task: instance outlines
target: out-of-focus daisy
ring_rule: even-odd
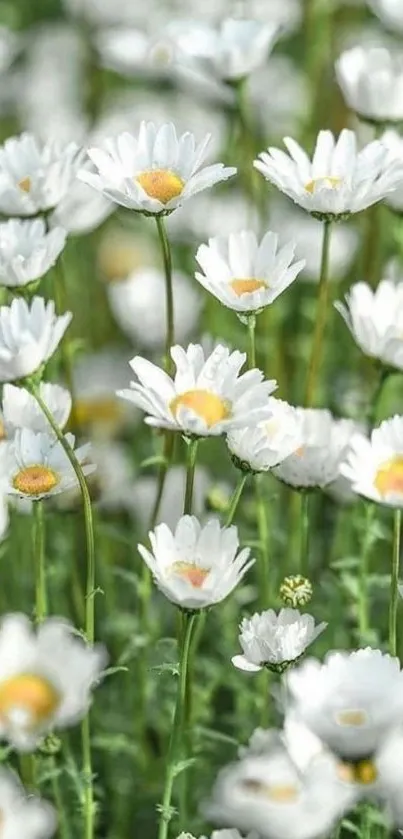
[[[301,424],[301,434],[302,442],[298,449],[273,469],[273,473],[285,483],[295,488],[306,489],[312,487],[326,488],[338,479],[340,464],[344,459],[352,437],[357,427],[353,420],[333,418],[329,411],[322,409],[311,409],[295,408],[295,413]]]
[[[131,382],[130,389],[118,392],[120,396],[131,401],[147,413],[146,423],[153,426],[171,429],[198,436],[216,436],[249,423],[253,424],[271,416],[268,398],[277,385],[274,380],[265,381],[260,370],[253,369],[239,375],[246,360],[246,354],[237,351],[231,352],[219,344],[206,359],[202,346],[190,344],[186,350],[177,345],[171,349],[171,355],[176,367],[174,380],[155,365],[138,355],[129,363],[140,382]]]
[[[156,255],[154,239],[150,238],[142,230],[138,235],[131,230],[125,230],[109,225],[105,232],[100,238],[97,254],[97,262],[102,281],[111,282],[126,280],[134,272],[142,268],[154,266],[159,259],[159,254]]]
[[[60,225],[71,235],[84,235],[100,227],[115,209],[115,205],[86,184],[77,179],[72,185],[68,192],[55,209],[50,218],[50,225]],[[88,165],[88,171],[93,171],[92,167]]]
[[[20,751],[32,751],[44,735],[55,728],[63,728],[74,724],[86,714],[91,700],[90,691],[99,679],[106,660],[105,649],[99,645],[92,647],[84,643],[75,633],[71,624],[56,618],[47,619],[35,630],[25,615],[11,614],[4,617],[0,626],[0,737],[9,741]]]
[[[167,214],[195,194],[235,174],[237,169],[219,164],[202,167],[210,137],[208,134],[198,146],[192,133],[187,133],[178,138],[173,123],[168,123],[157,129],[153,123],[142,122],[137,138],[126,132],[113,139],[105,141],[103,149],[89,148],[88,155],[98,171],[95,175],[82,168],[79,177],[111,200],[127,208],[151,215]]]
[[[401,338],[401,325],[403,313],[403,281],[397,284],[390,280],[382,280],[374,291],[367,283],[360,282],[354,285],[346,296],[346,305],[338,302],[334,305],[342,316],[360,349],[367,355],[377,359],[387,366],[403,370],[403,348]]]
[[[403,155],[403,137],[396,131],[391,129],[382,134],[381,142],[390,150],[391,159],[399,157],[402,159]],[[388,207],[397,213],[403,213],[403,181],[392,194],[391,194],[384,200]]]
[[[116,387],[124,388],[128,385],[130,375],[128,365],[128,355],[120,350],[113,347],[106,347],[99,351],[80,355],[75,361],[73,372],[73,380],[75,399],[75,417],[77,424],[87,432],[93,439],[108,438],[117,434],[129,424],[133,426],[137,421],[139,416],[133,405],[123,402],[116,395]]]
[[[168,470],[165,481],[164,488],[158,515],[157,524],[164,522],[170,529],[174,529],[183,511],[183,501],[185,493],[186,479],[186,469],[179,465],[175,465]],[[130,506],[132,514],[141,525],[143,529],[148,527],[151,514],[158,490],[158,477],[148,475],[140,475],[133,484],[131,492],[127,494],[127,502]],[[208,490],[213,486],[213,480],[205,468],[200,465],[195,468],[193,495],[193,511],[197,518],[201,519],[205,513]]]
[[[5,839],[15,839],[19,836],[24,836],[24,839],[48,839],[55,834],[57,823],[56,814],[50,804],[31,794],[26,794],[17,777],[4,769],[0,770],[0,804],[2,831]]]
[[[66,233],[60,226],[47,233],[45,222],[41,219],[36,219],[32,221],[12,219],[7,222],[0,224],[0,285],[12,288],[24,287],[42,277],[55,263],[64,247],[66,239]]]
[[[183,516],[178,522],[173,533],[164,523],[149,534],[152,552],[138,544],[138,550],[152,573],[157,586],[168,599],[183,609],[198,610],[221,602],[233,591],[249,568],[253,565],[254,560],[249,560],[250,551],[248,547],[239,551],[239,541],[237,527],[221,528],[218,520],[212,519],[202,526],[194,516]]]
[[[149,19],[148,15],[152,12],[157,12],[160,4],[156,4],[155,0],[151,0],[147,9],[143,9],[133,5],[132,0],[116,0],[113,4],[109,3],[104,0],[63,0],[63,5],[67,13],[72,16],[85,21],[93,27],[97,27],[118,24],[127,24],[139,22],[145,22]]]
[[[385,26],[390,28],[393,33],[398,32],[403,32],[403,9],[400,0],[368,0],[369,5]]]
[[[102,65],[124,75],[156,78],[161,77],[169,77],[175,73],[177,46],[168,28],[161,32],[156,31],[150,34],[139,28],[123,26],[118,26],[100,30],[95,41]]]
[[[350,652],[329,652],[324,663],[310,659],[288,672],[286,677],[289,708],[292,714],[315,734],[338,756],[347,760],[357,760],[371,756],[390,732],[401,725],[403,714],[403,676],[398,659],[371,648]]]
[[[123,510],[133,514],[133,504],[134,468],[125,446],[115,441],[99,439],[91,443],[91,461],[94,466],[94,470],[87,478],[87,483],[93,503],[99,509],[113,512]],[[82,503],[80,487],[76,485],[70,489],[56,496],[55,501],[58,509],[71,511],[80,508]],[[150,518],[150,512],[155,496],[152,496],[148,510],[148,520]],[[144,523],[147,527],[148,521]]]
[[[241,621],[239,640],[244,654],[234,656],[231,661],[239,669],[251,672],[258,672],[265,667],[276,672],[282,672],[299,659],[308,647],[327,626],[325,622],[315,625],[315,619],[310,615],[301,613],[296,609],[283,608],[278,614],[272,609],[259,613],[254,614],[250,619],[246,618]]]
[[[227,444],[230,452],[236,462],[237,466],[245,471],[258,472],[265,472],[277,465],[299,449],[303,442],[302,425],[300,418],[293,407],[281,400],[272,397],[268,399],[271,412],[270,419],[260,422],[255,426],[231,430],[227,436]]]
[[[171,240],[177,240],[191,243],[193,248],[194,240],[202,240],[213,238],[219,228],[221,235],[227,237],[237,229],[245,229],[249,226],[253,226],[257,219],[256,208],[247,202],[245,196],[236,190],[214,194],[207,192],[201,195],[197,201],[180,208],[173,214],[167,218],[166,226]]]
[[[113,314],[118,324],[135,345],[151,350],[155,350],[163,346],[166,338],[166,310],[165,277],[162,271],[157,268],[148,267],[133,271],[126,280],[109,283],[107,287],[108,300]],[[174,302],[174,312],[175,338],[181,343],[190,337],[197,324],[202,306],[201,296],[198,289],[184,273],[175,271],[172,277],[172,283]]]
[[[16,430],[13,438],[3,444],[0,454],[1,459],[3,488],[8,493],[32,500],[40,500],[63,492],[77,485],[78,481],[74,470],[61,444],[52,436],[46,433],[36,433],[27,428]],[[75,450],[75,454],[85,475],[91,474],[96,467],[88,462],[90,446],[87,444]],[[67,434],[66,439],[73,449],[75,440],[73,435]]]
[[[403,507],[403,417],[396,416],[386,420],[377,428],[372,431],[370,440],[363,434],[354,434],[344,460],[340,467],[340,471],[351,483],[354,492],[379,503],[394,507]]]
[[[30,304],[19,298],[14,299],[10,306],[0,306],[0,382],[10,382],[21,379],[34,373],[52,356],[61,340],[73,316],[68,312],[59,317],[55,315],[55,305],[53,301],[46,302],[42,297],[35,297]]]
[[[11,438],[17,429],[27,428],[36,433],[41,432],[53,434],[47,420],[34,397],[24,388],[19,388],[7,383],[3,389],[3,399],[2,404],[4,428],[7,438]],[[59,427],[64,429],[70,415],[72,402],[71,395],[68,390],[56,384],[42,382],[39,387],[40,395],[50,411]]]
[[[273,136],[277,139],[289,133],[297,133],[306,118],[308,104],[311,95],[307,78],[304,74],[302,68],[288,56],[283,54],[272,54],[266,66],[259,68],[251,77],[248,82],[248,95],[254,110],[254,116],[261,126],[266,135]],[[270,88],[271,94],[268,98],[267,92]]]
[[[0,212],[12,216],[30,216],[54,208],[67,193],[82,163],[83,156],[75,142],[62,146],[52,140],[41,146],[32,134],[24,133],[19,136],[8,138],[0,148]]]
[[[342,53],[336,63],[336,73],[338,81],[348,106],[364,119],[382,123],[399,121],[403,119],[403,62],[400,55],[394,55],[385,48],[372,48],[368,49],[358,46]]]
[[[18,52],[21,45],[22,45],[22,41],[19,35],[6,26],[0,26],[0,73],[3,74],[8,70]]]
[[[337,140],[329,130],[319,132],[312,160],[292,138],[284,138],[284,143],[290,155],[276,148],[270,148],[259,156],[254,165],[267,179],[299,205],[316,217],[336,220],[365,209],[383,199],[397,187],[403,178],[403,161],[391,158],[390,153],[380,141],[372,141],[362,151],[357,151],[357,142],[355,133],[344,128]]]
[[[198,248],[196,259],[204,273],[196,272],[196,279],[209,291],[227,307],[239,313],[257,312],[273,302],[295,279],[304,266],[304,261],[294,262],[295,245],[292,241],[280,249],[278,245],[278,234],[268,231],[259,244],[254,231],[244,230],[237,233],[233,233],[228,237],[216,237],[208,240],[208,245],[203,244]]]

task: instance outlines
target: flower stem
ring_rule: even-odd
[[[45,568],[45,538],[43,501],[34,501],[33,520],[34,563],[35,565],[35,615],[36,621],[39,625],[44,619],[47,612],[47,598]]]
[[[172,362],[170,354],[170,350],[175,341],[174,332],[174,306],[172,276],[172,258],[170,246],[164,222],[162,216],[156,214],[155,218],[161,247],[165,276],[166,312],[166,331],[165,354],[165,371],[169,374],[172,368]]]
[[[314,401],[317,380],[322,354],[322,348],[326,322],[327,313],[328,291],[328,275],[331,223],[324,220],[320,276],[316,320],[310,360],[309,364],[305,400],[305,407],[311,407]]]
[[[181,645],[179,671],[179,678],[173,722],[169,746],[163,796],[162,801],[158,835],[158,839],[167,839],[169,823],[172,817],[171,803],[174,780],[177,774],[177,763],[180,746],[183,741],[183,726],[187,689],[187,676],[189,665],[191,643],[196,617],[196,613],[183,613],[183,629],[181,637]]]
[[[69,338],[65,335],[62,339],[60,346],[61,358],[67,387],[70,392],[72,402],[70,416],[70,426],[74,431],[77,426],[76,401],[72,365],[72,361],[69,344]],[[60,255],[55,271],[55,280],[53,285],[56,310],[57,314],[61,314],[66,310],[67,302],[67,288],[66,279],[62,257]]]
[[[186,483],[184,504],[183,515],[191,515],[192,509],[194,479],[197,450],[199,441],[198,438],[194,438],[188,443],[187,450],[187,462]]]
[[[397,655],[397,622],[398,600],[398,586],[399,572],[400,550],[401,522],[401,509],[396,509],[394,513],[394,524],[393,547],[391,583],[389,611],[389,641],[390,653],[393,657]]]
[[[249,315],[248,320],[249,346],[248,361],[248,365],[250,369],[257,367],[256,366],[256,315]]]
[[[236,511],[245,485],[248,478],[248,473],[246,472],[241,474],[237,487],[236,487],[232,496],[225,524],[226,527],[228,527],[232,524],[234,517]]]
[[[376,505],[368,503],[366,506],[365,523],[365,528],[361,555],[360,570],[359,599],[358,600],[358,624],[360,641],[364,643],[369,627],[369,612],[368,589],[368,579],[370,550],[372,542],[372,524]]]
[[[300,503],[301,507],[300,512],[300,541],[299,572],[303,576],[308,576],[309,566],[309,492],[303,490],[300,494]]]
[[[263,485],[264,475],[255,475],[255,483],[257,510],[260,551],[260,558],[259,569],[260,573],[259,588],[259,599],[262,610],[269,608],[270,596],[269,559],[269,536],[264,494],[263,493]]]
[[[379,372],[378,378],[371,401],[368,407],[367,416],[368,423],[371,429],[373,428],[376,423],[378,412],[384,385],[390,374],[389,370],[382,367]]]

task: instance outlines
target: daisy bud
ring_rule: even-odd
[[[313,591],[311,582],[306,578],[300,575],[292,575],[285,578],[280,586],[279,593],[282,600],[286,606],[290,606],[294,608],[306,605],[311,599]]]

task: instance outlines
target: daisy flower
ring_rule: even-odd
[[[27,428],[16,429],[13,439],[3,444],[0,450],[2,472],[3,488],[7,493],[34,501],[61,493],[73,487],[77,486],[78,482],[75,472],[61,444],[56,440],[54,436],[47,433],[36,433]],[[95,470],[95,466],[88,463],[88,456],[91,445],[87,444],[75,450],[76,457],[80,463],[84,475],[89,475]],[[65,439],[74,450],[75,439],[72,434],[67,434]]]
[[[46,233],[46,225],[42,219],[28,220],[12,219],[0,225],[0,285],[11,288],[24,287],[40,279],[56,262],[65,245],[66,233],[62,228],[58,227]]]
[[[357,46],[346,51],[341,55],[336,63],[336,75],[347,105],[361,117],[376,122],[397,122],[403,120],[403,61],[401,55],[393,55],[389,50],[380,47],[366,48]]]
[[[62,227],[71,235],[76,236],[85,235],[92,232],[102,225],[115,209],[115,205],[86,184],[76,179],[67,193],[59,203],[51,215],[49,221],[51,227]],[[90,171],[94,171],[89,163],[86,167]]]
[[[264,472],[278,465],[286,458],[301,448],[303,440],[302,423],[296,409],[284,401],[271,397],[268,401],[268,406],[271,410],[270,419],[265,420],[252,427],[247,427],[231,430],[227,436],[227,445],[236,466],[246,472]]]
[[[403,156],[403,139],[397,131],[393,129],[389,129],[382,134],[381,141],[390,151],[391,160],[400,157],[401,160]],[[390,194],[385,200],[386,205],[393,211],[399,214],[403,212],[403,180],[395,191]]]
[[[26,794],[18,779],[12,772],[0,769],[0,806],[2,833],[5,839],[17,839],[22,836],[26,839],[48,839],[55,834],[57,823],[56,814],[51,805],[35,796]]]
[[[2,403],[3,417],[6,438],[12,438],[17,429],[25,428],[37,433],[41,432],[52,434],[50,426],[34,397],[24,388],[19,388],[6,383],[3,388],[3,399]],[[68,390],[56,384],[42,382],[39,387],[40,395],[52,414],[59,428],[65,428],[70,415],[72,403],[71,395]]]
[[[47,619],[35,630],[26,616],[19,614],[9,614],[4,617],[0,626],[0,738],[9,742],[20,751],[32,751],[45,734],[55,729],[73,725],[85,715],[91,702],[91,690],[100,677],[107,658],[104,648],[99,645],[92,647],[84,643],[69,623],[57,618]]]
[[[19,136],[8,138],[0,148],[0,212],[9,216],[31,216],[54,208],[67,193],[76,176],[78,169],[82,165],[83,154],[74,142],[63,146],[51,140],[41,146],[32,134],[24,133]]]
[[[79,173],[79,178],[119,205],[149,215],[165,215],[171,212],[192,196],[236,174],[236,168],[224,167],[221,163],[203,167],[210,135],[197,145],[194,135],[188,132],[178,138],[173,123],[163,124],[158,130],[152,122],[142,122],[137,138],[126,132],[113,139],[105,140],[103,148],[90,148],[88,154],[97,171],[94,175],[83,168]]]
[[[319,132],[312,160],[292,138],[283,138],[289,155],[278,149],[271,148],[261,154],[254,164],[264,177],[292,199],[297,204],[317,218],[327,220],[338,220],[363,210],[383,199],[397,187],[403,178],[403,162],[397,158],[392,160],[388,149],[379,141],[370,142],[362,151],[357,151],[357,140],[354,132],[344,128],[337,140],[329,130]]]
[[[173,380],[156,365],[137,355],[130,363],[140,382],[131,382],[130,390],[118,391],[118,395],[131,401],[147,413],[146,423],[153,426],[181,431],[188,435],[205,436],[216,436],[249,423],[253,424],[270,417],[271,411],[268,398],[277,385],[274,380],[264,381],[262,372],[255,368],[240,375],[240,371],[246,360],[246,353],[232,352],[219,344],[207,358],[201,346],[190,344],[186,350],[177,345],[171,349],[171,356],[176,366],[176,374]]]
[[[244,230],[227,237],[217,237],[209,239],[208,245],[202,244],[197,251],[196,259],[204,273],[196,272],[196,278],[203,287],[210,292],[227,307],[239,313],[246,313],[258,312],[271,303],[293,282],[304,266],[304,261],[293,262],[295,247],[293,241],[279,249],[278,242],[278,235],[268,231],[259,244],[255,232]]]
[[[378,503],[393,507],[403,507],[403,417],[397,415],[392,418],[382,422],[379,427],[373,430],[369,439],[363,434],[356,434],[352,439],[344,461],[340,466],[340,471],[350,482],[354,492]]]
[[[34,373],[52,356],[60,342],[72,318],[72,314],[68,312],[61,316],[57,316],[55,312],[55,305],[53,301],[46,302],[43,298],[36,297],[29,303],[20,298],[14,299],[10,306],[0,306],[0,382],[9,382],[25,378]]]
[[[356,343],[366,355],[377,359],[387,366],[403,370],[403,348],[401,338],[401,326],[403,315],[403,282],[396,283],[386,279],[381,281],[375,290],[363,281],[353,285],[346,297],[346,305],[339,302],[335,303],[336,308],[342,316]]]
[[[253,564],[255,560],[249,560],[250,551],[247,547],[239,551],[239,541],[237,527],[221,528],[218,520],[212,519],[202,526],[195,517],[186,515],[179,520],[173,532],[164,524],[158,525],[154,532],[149,532],[152,552],[138,544],[138,550],[149,568],[158,587],[167,598],[182,609],[195,610],[206,608],[222,601],[230,594]]]
[[[241,621],[239,641],[244,654],[232,657],[232,663],[239,669],[251,672],[258,672],[265,667],[276,672],[282,672],[298,660],[309,646],[328,625],[324,622],[316,625],[313,617],[308,614],[303,615],[296,609],[282,608],[278,614],[272,609],[259,613],[254,614],[250,619],[246,618]]]
[[[73,370],[73,380],[75,399],[74,405],[76,422],[92,439],[108,439],[118,434],[130,424],[132,429],[139,419],[140,415],[132,405],[119,399],[116,394],[116,387],[126,387],[129,383],[128,354],[111,345],[93,353],[82,354],[75,359]]]

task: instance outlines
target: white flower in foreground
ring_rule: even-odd
[[[24,299],[14,299],[10,306],[0,306],[0,382],[9,382],[21,379],[30,375],[35,372],[52,356],[61,340],[73,316],[68,312],[61,316],[55,315],[55,305],[53,301],[46,302],[43,298],[35,297],[29,305]]]
[[[385,26],[390,28],[392,32],[396,32],[403,33],[403,7],[400,0],[368,0],[369,5]]]
[[[183,504],[186,482],[186,469],[180,465],[174,465],[167,472],[158,516],[157,525],[163,522],[173,531],[183,512]],[[147,529],[149,525],[151,514],[158,490],[158,476],[145,474],[139,476],[132,486],[131,492],[127,494],[127,503],[130,510],[143,529]],[[205,515],[206,501],[208,491],[214,484],[213,478],[209,474],[204,466],[196,465],[194,481],[192,509],[195,515],[199,520]]]
[[[259,311],[274,301],[295,279],[304,266],[304,261],[294,262],[295,244],[291,242],[282,248],[278,248],[278,235],[268,231],[259,244],[254,231],[244,230],[226,237],[209,238],[208,245],[202,244],[197,251],[196,259],[204,273],[196,272],[196,279],[223,304],[236,312],[247,313]]]
[[[53,435],[45,433],[36,433],[27,428],[17,429],[12,440],[3,444],[1,451],[1,460],[3,489],[8,493],[32,500],[38,500],[55,495],[77,486],[78,480],[71,464],[63,448]],[[96,467],[88,462],[88,456],[91,445],[87,444],[75,450],[75,454],[85,475],[91,474]],[[66,439],[74,449],[75,437],[67,433]]]
[[[381,123],[399,121],[403,119],[403,61],[401,55],[393,55],[389,50],[380,47],[366,48],[358,46],[342,53],[336,63],[336,73],[338,81],[348,106],[361,117]]]
[[[187,132],[178,138],[173,123],[166,123],[158,129],[153,123],[142,122],[137,138],[126,132],[113,139],[105,140],[103,149],[89,148],[88,155],[98,171],[95,175],[82,168],[79,174],[81,180],[93,187],[111,200],[123,206],[146,214],[157,215],[169,213],[192,196],[235,174],[237,169],[218,164],[203,167],[210,135],[197,145],[193,134]]]
[[[12,437],[17,429],[27,428],[36,433],[41,432],[52,433],[49,423],[40,408],[35,398],[24,388],[19,388],[9,384],[5,384],[3,390],[3,400],[2,405],[4,426],[7,438]],[[68,390],[56,384],[42,382],[39,387],[41,397],[49,409],[59,427],[64,428],[69,418],[72,404],[71,395]]]
[[[346,305],[338,302],[334,305],[342,316],[360,349],[368,356],[378,359],[388,366],[403,370],[403,346],[401,338],[401,326],[403,315],[403,282],[396,283],[391,280],[382,280],[374,291],[367,283],[360,282],[354,285],[346,296]]]
[[[73,379],[75,399],[75,418],[80,427],[93,439],[107,439],[117,434],[130,423],[133,428],[140,416],[133,405],[127,403],[118,398],[116,394],[116,387],[126,387],[129,383],[128,355],[115,347],[104,347],[100,351],[79,356],[75,361],[73,371]]]
[[[91,689],[99,679],[107,657],[103,646],[97,645],[93,647],[85,644],[69,623],[57,618],[47,619],[35,630],[26,616],[18,614],[11,614],[4,617],[0,626],[0,737],[12,743],[19,751],[32,751],[44,735],[55,728],[63,728],[74,724],[86,714],[91,700]]]
[[[218,520],[212,519],[202,526],[194,516],[182,516],[173,532],[164,524],[157,526],[154,532],[149,533],[152,552],[138,544],[138,550],[152,573],[156,584],[165,596],[179,607],[192,610],[202,609],[220,602],[230,594],[253,564],[255,560],[249,560],[250,551],[247,547],[239,551],[239,541],[237,527],[221,528]]]
[[[270,148],[259,156],[254,165],[267,179],[304,209],[319,218],[338,219],[363,210],[383,199],[397,187],[403,178],[403,162],[398,159],[391,159],[389,150],[379,141],[372,142],[358,152],[355,132],[344,129],[337,140],[329,130],[319,132],[312,160],[292,138],[283,138],[288,154],[276,148]]]
[[[47,233],[45,223],[42,219],[28,220],[12,219],[7,222],[0,224],[0,285],[11,288],[23,287],[41,278],[55,263],[64,247],[66,239],[66,233],[60,226]]]
[[[383,134],[382,133],[381,142],[389,149],[390,153],[391,159],[403,158],[403,138],[397,131],[390,129]],[[385,199],[385,202],[389,208],[398,213],[403,213],[403,181],[401,181],[397,188]]]
[[[352,439],[344,461],[340,467],[340,472],[350,481],[354,492],[379,503],[394,507],[403,507],[403,416],[394,416],[393,418],[383,421],[380,426],[372,431],[370,440],[363,434],[356,434]]]
[[[67,193],[76,176],[78,168],[82,163],[83,156],[75,142],[62,146],[52,140],[41,146],[32,134],[24,133],[19,136],[8,138],[0,148],[0,212],[6,215],[29,216],[54,208]]]
[[[265,420],[252,427],[247,427],[231,430],[227,436],[227,444],[237,466],[245,471],[264,472],[276,466],[300,448],[303,442],[302,423],[296,409],[284,401],[271,397],[268,401],[271,412],[270,419]]]
[[[166,307],[165,280],[163,271],[152,267],[134,270],[126,280],[109,283],[106,290],[109,303],[113,314],[120,327],[136,345],[153,351],[164,346],[166,334]],[[198,288],[189,279],[185,274],[175,271],[172,277],[172,283],[174,303],[174,326],[175,338],[180,342],[185,341],[195,329],[199,318],[202,303]]]
[[[176,373],[173,379],[155,365],[138,355],[129,363],[141,383],[131,382],[129,390],[118,391],[118,395],[131,401],[148,414],[145,421],[149,425],[181,431],[187,434],[202,436],[219,435],[232,429],[241,427],[248,423],[252,424],[269,417],[271,412],[268,397],[277,386],[274,380],[265,381],[260,370],[252,369],[240,375],[240,371],[246,360],[246,354],[236,351],[232,352],[220,345],[216,346],[212,353],[206,357],[202,347],[191,343],[186,350],[177,345],[171,349],[171,356],[176,366]]]
[[[327,487],[339,478],[339,467],[345,456],[353,434],[358,426],[352,419],[335,419],[330,412],[324,409],[314,409],[294,408],[295,415],[300,423],[301,444],[297,450],[272,470],[275,476],[285,483],[296,488]]]
[[[26,839],[48,839],[55,834],[57,823],[56,814],[51,805],[37,797],[25,792],[17,776],[1,768],[0,773],[0,804],[2,836],[6,839],[18,839],[22,836]]]
[[[310,659],[288,673],[286,679],[289,708],[293,716],[305,725],[342,759],[357,760],[370,757],[389,733],[401,725],[403,720],[403,676],[398,659],[371,648],[367,648],[353,652],[332,652],[328,654],[324,663]]]
[[[282,672],[303,655],[306,649],[327,626],[325,622],[316,625],[313,617],[308,614],[301,614],[298,610],[283,608],[278,614],[272,609],[259,613],[254,614],[250,619],[246,618],[241,621],[239,641],[243,651],[243,655],[234,656],[231,661],[239,669],[251,672],[258,672],[265,667],[276,672]]]

